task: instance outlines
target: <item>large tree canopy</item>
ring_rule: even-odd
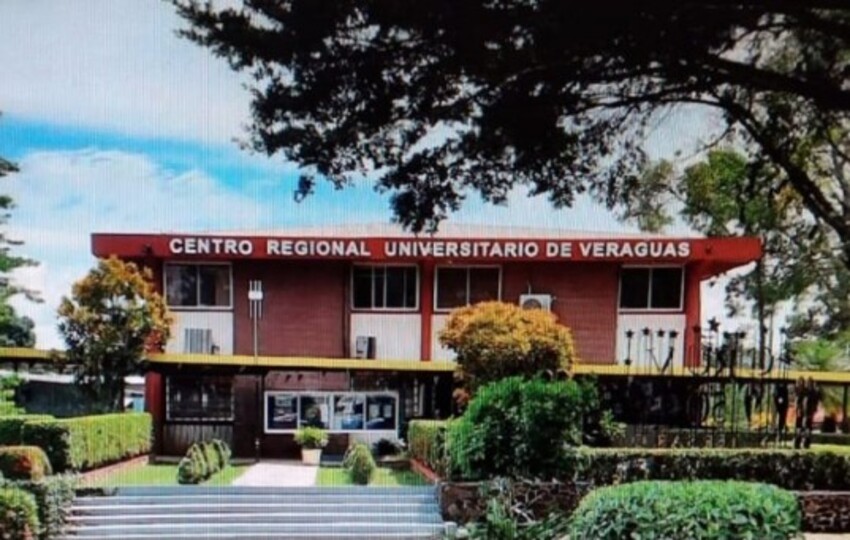
[[[377,189],[391,191],[395,217],[414,230],[434,227],[476,190],[493,202],[503,202],[512,186],[525,186],[534,194],[547,194],[556,206],[571,205],[576,194],[588,191],[613,206],[637,183],[646,126],[661,111],[682,104],[698,104],[721,111],[731,130],[742,134],[750,153],[776,164],[816,218],[850,241],[850,185],[817,182],[806,165],[848,161],[847,143],[831,136],[847,122],[850,107],[850,5],[844,0],[773,1],[753,0],[703,2],[675,0],[648,2],[533,0],[426,1],[366,0],[340,2],[245,0],[241,10],[182,0],[172,0],[191,25],[182,34],[228,59],[233,67],[253,75],[253,119],[250,138],[255,150],[284,157],[304,167],[299,190],[307,195],[319,176],[341,187],[368,170],[377,175]],[[825,134],[829,145],[811,148],[811,137]]]

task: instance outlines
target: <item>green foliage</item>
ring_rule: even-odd
[[[24,423],[45,420],[53,420],[54,418],[49,415],[15,415],[13,416],[0,416],[0,445],[18,445],[22,444],[22,428]]]
[[[37,481],[41,480],[47,475],[53,474],[51,465],[44,451],[36,446],[0,446],[0,473],[6,478],[13,480],[30,480]]]
[[[308,449],[320,449],[325,447],[328,441],[328,436],[326,431],[320,428],[310,427],[305,427],[297,430],[294,436],[295,442],[303,448]]]
[[[11,375],[0,378],[0,417],[19,415],[24,414],[24,410],[16,406],[15,401],[16,390],[20,385],[24,381],[16,375]],[[0,335],[2,335],[2,330],[0,330]]]
[[[39,446],[46,452],[56,472],[87,470],[147,453],[151,447],[152,419],[148,413],[121,413],[90,416],[58,420],[44,420],[24,423],[22,430],[22,440],[23,444]]]
[[[91,270],[88,275],[73,285],[71,298],[63,298],[58,310],[59,328],[67,347],[66,360],[76,367],[77,382],[91,402],[110,411],[123,411],[124,384],[127,376],[139,371],[144,352],[160,350],[166,343],[170,334],[171,318],[162,297],[153,285],[153,276],[149,269],[140,270],[135,264],[112,258],[99,261],[97,267]]]
[[[38,537],[44,540],[59,538],[70,512],[75,495],[75,489],[79,482],[79,478],[72,474],[64,474],[47,477],[40,481],[5,481],[5,487],[12,487],[21,489],[33,495],[37,504],[39,521],[41,528]]]
[[[569,524],[568,515],[575,505],[565,508],[560,506],[564,501],[553,500],[547,501],[548,510],[543,517],[538,517],[538,509],[528,506],[529,499],[515,497],[517,491],[511,481],[504,479],[497,479],[491,482],[482,483],[480,497],[488,502],[485,513],[480,521],[469,525],[469,536],[474,540],[561,540],[568,531]],[[534,502],[538,502],[545,497],[534,497]]]
[[[446,454],[445,443],[446,432],[449,422],[440,420],[412,420],[409,425],[407,434],[408,442],[408,448],[410,457],[420,461],[426,465],[439,475],[444,476],[447,471],[447,463],[448,459]]]
[[[514,304],[499,302],[484,302],[453,311],[440,335],[440,343],[455,352],[458,369],[457,377],[462,380],[467,391],[471,394],[482,385],[508,377],[515,376],[532,377],[543,374],[569,373],[572,364],[575,360],[575,351],[570,330],[557,322],[556,316],[549,311],[522,308]]]
[[[32,494],[17,488],[3,487],[0,491],[0,537],[4,540],[31,540],[35,539],[40,527],[36,502]]]
[[[373,443],[372,450],[373,454],[378,457],[393,456],[400,455],[403,451],[402,447],[396,442],[389,439],[383,438]]]
[[[211,441],[204,441],[192,444],[188,449],[185,456],[179,461],[177,472],[177,480],[179,484],[198,484],[205,481],[228,465],[231,452],[227,444],[220,440],[216,439]]]
[[[363,485],[368,485],[372,478],[377,468],[371,452],[368,446],[363,443],[355,443],[349,447],[344,458],[343,465],[354,484]]]
[[[581,443],[583,415],[588,411],[588,401],[582,387],[573,381],[548,382],[538,379],[526,380],[516,376],[482,387],[478,392],[461,418],[451,423],[448,433],[447,443],[452,473],[460,473],[465,479],[477,479],[495,476],[522,477],[551,477],[556,475],[562,463],[566,447]]]
[[[591,449],[583,448],[569,454],[564,462],[563,473],[568,478],[591,483],[597,486],[643,480],[733,480],[767,482],[789,490],[850,490],[850,456],[840,453],[780,450],[734,449]]]
[[[4,300],[0,307],[0,347],[20,347],[31,348],[35,346],[36,340],[34,329],[35,323],[30,317],[19,315],[15,309]]]
[[[573,515],[570,537],[585,540],[619,540],[625,538],[637,538],[649,540],[678,538],[700,540],[748,539],[757,540],[787,540],[799,535],[801,527],[801,512],[795,496],[791,493],[769,485],[738,482],[699,481],[695,482],[639,482],[622,486],[601,488],[586,496]]]

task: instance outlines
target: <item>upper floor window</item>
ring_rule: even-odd
[[[683,284],[684,273],[682,267],[626,267],[621,270],[620,285],[620,298],[619,305],[621,309],[640,309],[677,310],[682,309]]]
[[[165,264],[165,288],[167,305],[174,307],[231,307],[231,269],[230,265],[212,264]]]
[[[500,296],[500,284],[501,272],[499,267],[439,267],[436,272],[436,309],[440,310],[451,309],[486,301],[498,300]]]
[[[418,272],[415,266],[355,266],[353,270],[352,304],[354,309],[382,310],[386,309],[413,310],[417,309],[418,289]]]

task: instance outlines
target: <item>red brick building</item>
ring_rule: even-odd
[[[699,360],[693,329],[700,322],[700,282],[758,258],[762,252],[757,238],[706,239],[576,234],[561,231],[449,227],[434,235],[412,235],[388,226],[346,226],[335,228],[281,231],[267,234],[94,234],[93,253],[99,257],[117,256],[150,267],[176,319],[171,340],[164,354],[152,355],[147,380],[147,406],[156,418],[158,452],[177,453],[195,438],[215,435],[232,441],[237,454],[277,456],[293,451],[292,431],[307,423],[329,429],[341,445],[350,438],[397,438],[410,418],[444,416],[450,413],[452,353],[439,345],[438,334],[452,308],[480,301],[498,299],[551,310],[572,330],[581,363],[615,365],[630,357],[633,343],[626,335],[652,329],[639,346],[675,366],[688,366]]]

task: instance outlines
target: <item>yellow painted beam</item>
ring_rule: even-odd
[[[0,360],[5,361],[33,361],[54,362],[62,358],[63,355],[61,351],[49,350],[45,350],[29,348],[0,347]]]
[[[423,362],[416,360],[374,360],[339,358],[291,357],[260,356],[256,358],[245,355],[209,355],[187,354],[163,354],[149,354],[149,361],[156,364],[253,367],[303,369],[375,370],[384,371],[397,371],[450,373],[454,371],[456,365],[452,362]]]

